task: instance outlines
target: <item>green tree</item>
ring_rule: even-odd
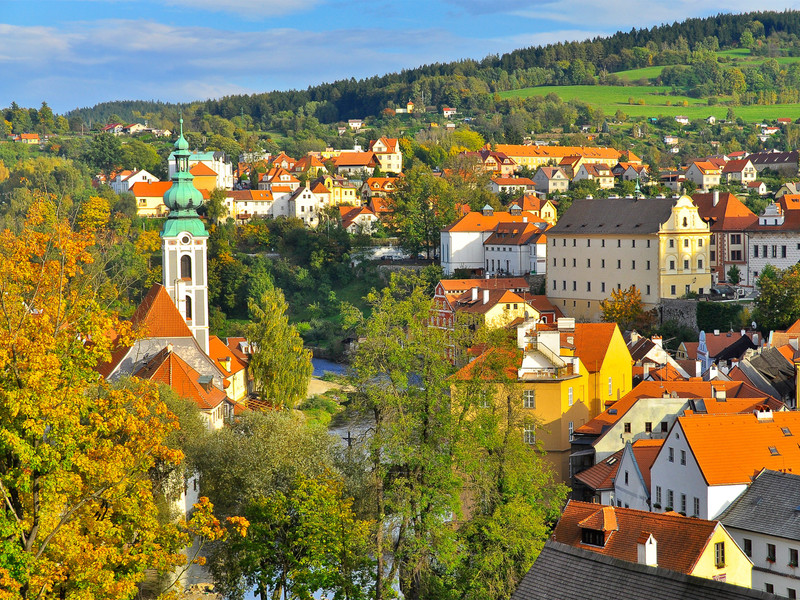
[[[224,202],[227,195],[226,189],[216,188],[211,192],[209,200],[205,204],[205,210],[208,217],[212,222],[219,222],[224,220],[228,215],[228,210]]]
[[[741,281],[741,271],[737,265],[732,265],[729,269],[726,274],[728,282],[735,286]]]
[[[437,177],[426,167],[420,166],[411,169],[400,179],[396,189],[393,193],[389,203],[391,211],[391,227],[397,234],[404,249],[414,255],[422,251],[427,252],[427,257],[431,258],[439,240],[441,229],[453,222],[456,217],[455,201],[452,188],[443,178]]]
[[[611,296],[600,303],[603,321],[617,323],[621,330],[637,327],[650,326],[651,315],[645,311],[640,290],[633,285],[626,289],[612,290]]]
[[[105,132],[96,135],[86,152],[84,158],[89,165],[101,172],[108,178],[113,171],[119,168],[122,163],[123,158],[122,151],[122,145],[118,137],[110,133]]]
[[[249,366],[256,390],[261,400],[273,406],[294,407],[307,393],[309,379],[312,373],[311,352],[304,348],[302,339],[294,326],[290,324],[286,314],[288,307],[282,291],[276,288],[266,291],[259,299],[251,298],[248,303],[252,323],[248,328],[248,338],[256,347]]]
[[[756,320],[762,330],[785,329],[800,317],[800,263],[782,271],[768,264],[762,271],[755,283],[760,293],[756,299]]]
[[[157,151],[153,146],[142,141],[134,139],[126,143],[121,146],[120,162],[122,167],[128,169],[143,169],[154,174],[159,174],[162,170],[162,160]]]

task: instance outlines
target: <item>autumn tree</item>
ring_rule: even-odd
[[[8,230],[0,232],[0,406],[0,579],[8,597],[129,598],[149,567],[166,571],[182,561],[177,552],[187,541],[177,528],[158,523],[149,471],[157,461],[178,463],[183,454],[164,442],[178,424],[159,397],[154,385],[142,381],[128,387],[112,387],[98,379],[95,366],[110,359],[112,346],[107,332],[116,331],[122,343],[131,343],[131,328],[102,307],[87,274],[96,227],[88,219],[78,232],[57,215],[58,206],[48,198],[39,198],[32,206],[25,228],[17,235]]]
[[[294,407],[307,393],[308,383],[312,373],[311,352],[304,348],[302,339],[293,325],[289,323],[287,314],[288,306],[281,290],[273,287],[267,290],[257,299],[251,298],[248,304],[252,322],[248,329],[248,338],[256,349],[250,361],[249,369],[254,381],[255,388],[261,400],[273,406]]]
[[[635,285],[631,285],[628,289],[613,289],[610,297],[600,302],[603,322],[616,322],[623,331],[635,327],[641,328],[652,325],[653,317],[652,313],[645,310],[640,291]]]

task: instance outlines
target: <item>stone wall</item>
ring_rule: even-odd
[[[697,300],[687,299],[662,299],[659,309],[661,323],[669,321],[676,321],[679,325],[688,327],[695,331],[698,331],[697,318]]]

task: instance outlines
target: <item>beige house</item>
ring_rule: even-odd
[[[373,152],[376,160],[381,170],[385,172],[394,173],[401,173],[403,165],[403,156],[397,138],[391,138],[381,137],[380,139],[371,141],[369,149]]]
[[[711,188],[719,185],[721,179],[722,169],[715,164],[709,161],[695,161],[687,168],[685,175],[685,180],[694,182],[701,190],[707,191]]]
[[[757,171],[755,167],[748,158],[728,161],[722,169],[722,173],[728,183],[732,183],[736,182],[744,184],[755,181],[757,176]]]
[[[584,179],[596,181],[601,189],[609,189],[614,187],[615,183],[614,175],[607,164],[584,164],[580,166],[573,179],[573,183]]]
[[[569,179],[563,169],[559,167],[546,166],[548,167],[540,167],[533,176],[533,181],[535,185],[536,191],[542,192],[548,194],[566,192],[569,186]]]
[[[677,198],[635,198],[577,199],[548,232],[547,271],[548,275],[547,294],[552,303],[569,316],[596,321],[601,315],[600,302],[610,297],[613,289],[625,289],[635,285],[640,291],[646,308],[653,308],[664,298],[678,298],[690,292],[700,292],[712,286],[709,256],[710,226],[700,218],[697,207],[688,195]]]

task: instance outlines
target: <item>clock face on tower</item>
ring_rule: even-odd
[[[181,244],[186,245],[190,244],[191,240],[190,236],[186,235],[184,235],[180,240]]]

